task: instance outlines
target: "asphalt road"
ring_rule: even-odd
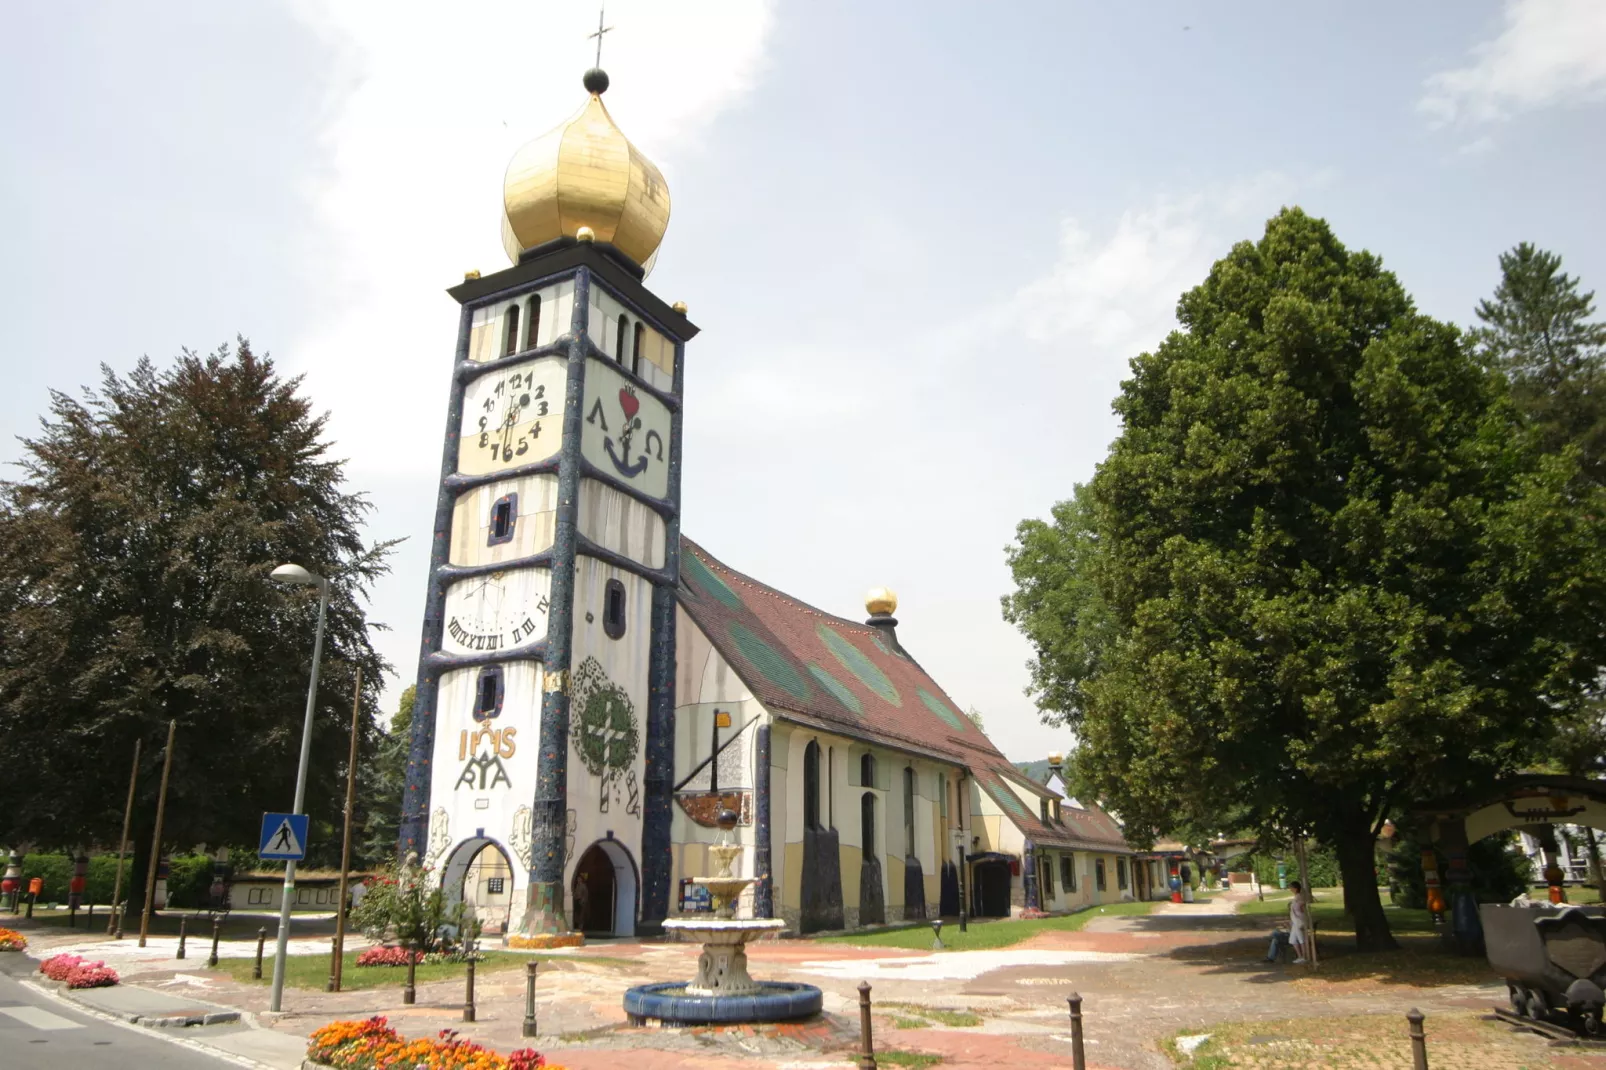
[[[206,1055],[138,1029],[111,1024],[18,983],[16,965],[34,966],[23,954],[0,955],[0,1069],[15,1070],[61,1070],[68,1067],[89,1070],[143,1070],[150,1067],[165,1070],[214,1070],[239,1064]]]

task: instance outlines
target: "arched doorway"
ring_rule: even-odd
[[[492,839],[476,837],[459,844],[450,854],[442,870],[442,885],[450,910],[460,901],[467,904],[480,924],[484,935],[499,935],[506,932],[510,923],[514,886],[514,874],[508,853]]]
[[[972,867],[973,879],[973,893],[970,914],[977,917],[1008,917],[1010,913],[1011,879],[1011,865],[1007,859],[995,857],[984,857],[974,860]]]
[[[619,840],[605,839],[592,844],[579,856],[571,883],[571,907],[570,922],[573,929],[591,936],[634,936],[638,883],[634,861]]]

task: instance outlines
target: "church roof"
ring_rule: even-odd
[[[786,719],[967,767],[978,782],[1028,838],[1041,845],[1126,850],[1118,825],[1101,811],[1061,809],[1068,823],[1045,823],[1004,783],[1008,778],[1041,795],[1043,788],[1027,781],[923,668],[910,658],[895,652],[877,628],[828,614],[724,565],[691,539],[681,539],[680,605],[763,705]]]

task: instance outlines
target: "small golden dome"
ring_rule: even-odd
[[[1050,766],[1055,769],[1059,769],[1063,763],[1064,757],[1062,753],[1057,751],[1053,751],[1048,754],[1047,759]]]
[[[588,243],[594,242],[595,238],[595,233],[592,227],[586,226],[580,226],[577,230],[575,236],[579,242]]]
[[[687,315],[688,307],[684,301],[676,301],[671,306],[672,310],[683,316]]]
[[[867,593],[865,605],[868,613],[872,616],[889,616],[896,612],[898,602],[896,594],[888,587],[874,587]]]
[[[601,100],[607,77],[589,71],[586,82],[591,98],[570,120],[519,149],[508,166],[504,181],[503,245],[515,263],[521,251],[564,236],[580,237],[582,229],[590,228],[596,240],[609,242],[643,267],[649,267],[669,222],[670,200],[667,186],[656,166],[635,148],[616,126]]]

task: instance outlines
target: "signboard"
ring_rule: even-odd
[[[259,857],[265,860],[302,860],[306,852],[308,825],[308,815],[276,813],[264,813],[259,848]]]

